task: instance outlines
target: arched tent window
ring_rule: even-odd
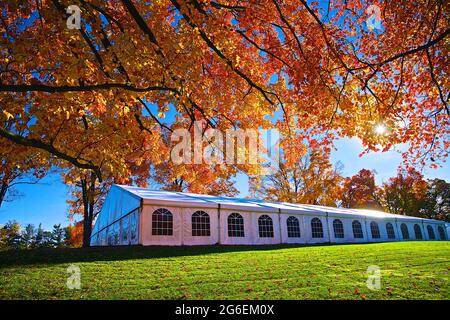
[[[440,238],[440,240],[446,240],[445,231],[444,233],[444,228],[442,226],[438,226],[438,231]]]
[[[428,235],[430,240],[435,240],[435,234],[433,229],[431,225],[428,225],[427,227]]]
[[[415,238],[419,240],[423,239],[422,233],[419,225],[417,224],[415,224],[414,227]]]
[[[402,223],[401,226],[402,238],[406,240],[409,240],[409,233],[407,225],[404,223]]]
[[[392,223],[387,223],[386,226],[386,230],[388,237],[388,239],[394,239],[396,238],[395,235],[394,227],[393,227]]]
[[[244,237],[244,220],[242,216],[240,214],[236,213],[231,213],[228,217],[228,236],[231,237]]]
[[[379,239],[380,237],[380,232],[378,224],[374,221],[373,220],[370,224],[370,227],[373,240],[374,239]]]
[[[202,211],[197,211],[192,214],[191,222],[192,220],[192,236],[210,236],[210,218],[208,214],[206,212]]]
[[[172,213],[168,210],[163,208],[158,208],[160,209],[155,210],[152,215],[152,235],[159,235],[172,236],[173,234],[173,217]]]
[[[311,222],[312,238],[323,238],[323,229],[321,220],[318,218],[316,217],[311,220]]]
[[[288,237],[293,238],[300,238],[301,236],[299,221],[296,217],[292,216],[289,216],[287,220],[287,227]]]
[[[360,222],[356,220],[355,219],[352,223],[352,226],[354,238],[361,238],[365,237],[363,235],[362,227]]]
[[[335,219],[333,222],[333,227],[335,238],[344,238],[344,230],[342,221],[338,219]]]
[[[259,237],[264,238],[274,238],[273,222],[271,218],[267,215],[263,215],[258,218],[259,236]]]

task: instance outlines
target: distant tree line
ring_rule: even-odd
[[[349,208],[363,208],[383,210],[395,214],[414,216],[424,218],[442,220],[450,222],[450,183],[440,179],[424,179],[422,174],[412,169],[406,170],[399,170],[396,176],[390,178],[380,186],[377,186],[375,182],[375,172],[366,169],[362,169],[355,175],[344,180],[341,201],[341,206]]]
[[[411,168],[402,168],[398,170],[397,175],[388,179],[380,185],[375,184],[375,170],[362,169],[356,174],[350,177],[343,177],[342,172],[343,165],[339,163],[333,166],[330,162],[328,155],[321,152],[310,152],[293,166],[288,166],[282,161],[277,171],[258,180],[251,181],[250,193],[252,197],[273,201],[354,208],[380,210],[396,214],[406,215],[439,220],[450,221],[450,183],[441,179],[425,179],[421,173]]]
[[[73,227],[71,226],[64,228],[59,224],[53,226],[53,230],[49,231],[43,229],[41,224],[36,228],[33,224],[28,224],[23,228],[17,221],[9,221],[0,228],[0,249],[23,249],[46,248],[56,248],[73,246]]]

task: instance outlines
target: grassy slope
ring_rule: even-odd
[[[397,243],[321,246],[210,247],[151,247],[44,250],[13,252],[0,252],[0,299],[150,299],[374,299],[449,299],[450,242],[402,242]],[[67,268],[71,263],[81,267],[82,290],[70,290],[66,288]],[[367,275],[366,270],[369,265],[378,265],[382,271],[381,287],[380,291],[370,291],[366,286]]]

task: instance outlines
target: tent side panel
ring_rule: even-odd
[[[330,242],[333,243],[344,243],[353,242],[353,237],[352,230],[351,226],[352,220],[348,218],[339,216],[329,216],[329,224]],[[339,234],[336,234],[334,224],[335,220],[339,220],[342,224],[343,229],[343,233],[342,237],[339,237]]]
[[[253,237],[252,240],[252,244],[262,245],[271,244],[280,244],[281,242],[280,232],[279,217],[279,213],[248,213],[250,216],[251,225],[249,226],[254,232],[252,233]],[[272,222],[273,237],[267,236],[267,233],[263,231],[265,227],[261,226],[262,229],[262,234],[260,234],[260,222],[262,225],[265,223],[259,220],[262,215],[269,216]]]
[[[251,213],[239,211],[237,210],[221,209],[220,220],[220,236],[221,244],[230,245],[248,245],[253,244],[253,240],[254,236],[253,235],[254,231],[251,227],[252,223]],[[244,223],[244,237],[237,237],[229,236],[228,218],[232,213],[236,213],[242,216]]]
[[[128,235],[129,231],[122,232],[122,228],[127,225],[138,227],[138,213],[141,203],[140,199],[121,188],[116,186],[112,186],[102,207],[101,211],[96,219],[91,238],[91,245],[112,245],[131,244],[136,244],[137,240],[135,238],[132,243],[128,240],[122,241],[122,234]],[[130,215],[134,216],[129,222],[124,220],[130,220]]]
[[[329,242],[328,231],[328,226],[326,216],[324,212],[323,214],[311,215],[303,216],[303,223],[305,227],[306,233],[306,243],[324,243]],[[313,232],[313,221],[317,221],[318,218],[320,220],[320,224],[314,223],[317,227],[315,228],[315,232]],[[320,227],[321,224],[321,229]]]
[[[281,233],[281,239],[282,243],[297,244],[306,243],[306,234],[303,217],[302,215],[294,214],[288,214],[280,213]],[[290,217],[291,219],[291,228],[290,226],[291,231],[289,233],[287,222]],[[299,227],[299,230],[297,230],[297,222]],[[297,231],[300,231],[299,237]]]
[[[142,228],[141,226],[142,233],[141,237],[143,245],[162,245],[173,246],[182,245],[183,230],[182,225],[182,208],[174,207],[167,207],[148,205],[144,205],[141,216]],[[158,209],[165,209],[170,212],[172,219],[172,224],[171,232],[163,232],[157,231],[163,228],[167,230],[169,225],[167,224],[157,226],[155,220],[155,228],[153,228],[153,219],[154,217],[153,213]]]
[[[219,240],[218,227],[218,209],[210,208],[206,209],[204,208],[200,209],[188,208],[181,208],[183,229],[183,241],[182,241],[184,245],[212,245],[217,244]],[[209,229],[205,218],[200,218],[203,220],[196,222],[196,228],[193,233],[193,213],[200,213],[203,212],[208,215],[206,219],[209,219]]]

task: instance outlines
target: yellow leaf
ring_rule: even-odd
[[[8,121],[10,118],[13,118],[13,115],[7,111],[5,110],[3,110],[3,112],[5,115]]]

